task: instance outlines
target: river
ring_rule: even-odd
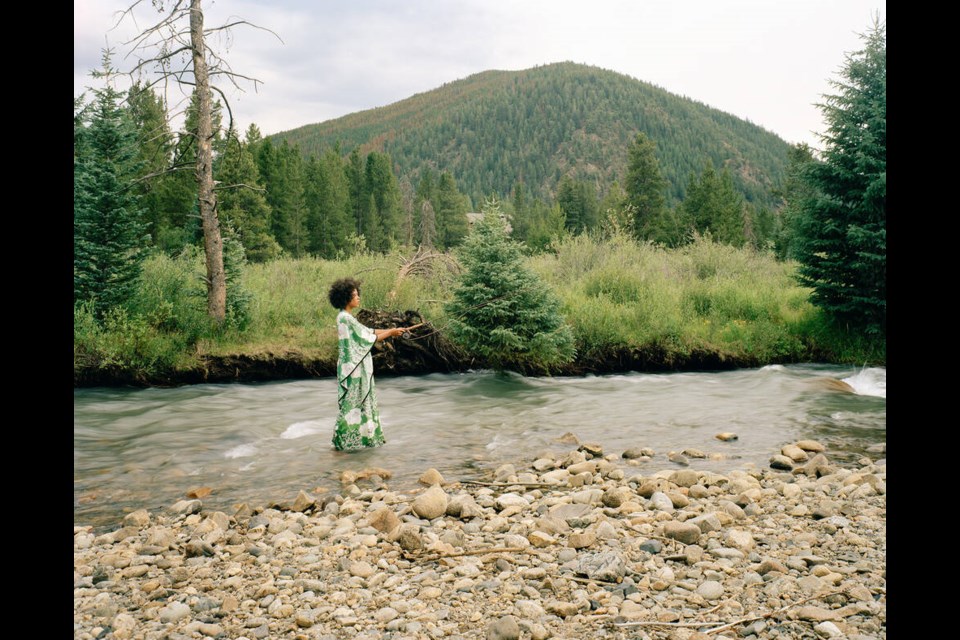
[[[329,378],[253,384],[210,384],[168,388],[87,388],[74,390],[74,522],[103,530],[116,527],[124,514],[141,507],[153,511],[172,505],[191,489],[209,487],[204,506],[232,513],[236,505],[291,501],[299,490],[338,489],[340,473],[374,467],[390,470],[389,487],[400,490],[414,487],[425,469],[436,467],[448,481],[480,478],[482,472],[504,463],[528,461],[543,451],[566,452],[573,446],[557,442],[567,431],[616,455],[635,447],[651,447],[657,454],[638,468],[644,474],[679,466],[667,459],[668,452],[695,448],[712,458],[688,458],[690,468],[723,472],[749,464],[764,467],[783,444],[810,437],[828,445],[828,458],[855,458],[886,439],[886,369],[807,364],[777,365],[735,371],[535,378],[489,372],[376,378],[386,446],[351,454],[333,451],[330,441],[336,414],[336,380]],[[724,442],[714,437],[721,432],[734,432],[739,438]],[[853,392],[835,389],[836,379],[847,383]]]

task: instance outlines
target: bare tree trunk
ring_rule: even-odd
[[[198,114],[196,171],[198,186],[199,206],[202,223],[206,261],[208,298],[208,315],[219,324],[224,321],[226,308],[226,287],[223,260],[223,247],[216,207],[212,168],[212,122],[210,85],[205,53],[201,0],[191,0],[190,19],[191,39],[196,86]]]

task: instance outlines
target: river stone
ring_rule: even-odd
[[[744,519],[746,518],[746,514],[740,506],[729,500],[722,500],[718,502],[718,504],[722,511],[736,520]]]
[[[315,506],[315,499],[304,491],[300,490],[291,507],[291,510],[297,512],[304,512]]]
[[[698,594],[706,600],[715,600],[723,596],[724,592],[724,588],[720,582],[713,580],[706,580],[697,587],[696,592]]]
[[[595,531],[597,538],[602,539],[616,539],[618,536],[616,529],[610,521],[604,520],[597,525]]]
[[[795,612],[794,617],[803,620],[807,620],[816,622],[820,622],[837,619],[837,615],[835,611],[830,610],[815,606],[801,606]]]
[[[148,511],[145,509],[140,509],[124,516],[122,523],[124,527],[134,527],[141,528],[149,524],[150,518]]]
[[[567,542],[569,547],[576,549],[586,548],[592,546],[596,540],[596,535],[592,532],[586,531],[584,532],[578,532],[570,534]]]
[[[524,497],[515,493],[504,493],[495,500],[495,506],[498,511],[502,511],[510,507],[516,507],[523,509],[529,506],[529,501]]]
[[[551,600],[545,603],[545,608],[548,613],[554,614],[562,618],[566,618],[577,614],[579,610],[577,605],[569,602],[557,600]]]
[[[400,520],[392,510],[386,507],[382,507],[369,516],[369,523],[373,528],[382,533],[389,533],[401,524]]]
[[[628,497],[627,491],[620,487],[617,487],[606,490],[600,499],[604,506],[611,508],[618,508]]]
[[[722,527],[719,517],[714,513],[709,513],[686,520],[685,523],[693,524],[699,527],[700,531],[704,533],[709,533],[715,531],[719,531]]]
[[[684,466],[688,466],[689,462],[687,458],[683,455],[679,453],[673,452],[668,453],[668,460],[676,464]]]
[[[594,443],[581,443],[577,449],[596,458],[603,457],[603,451],[601,445]]]
[[[486,640],[519,640],[520,636],[520,629],[515,617],[511,615],[507,615],[498,619],[487,627],[485,636]]]
[[[420,476],[418,482],[425,485],[433,485],[437,484],[441,485],[445,483],[445,480],[438,470],[434,468],[430,468]]]
[[[689,458],[704,459],[708,456],[704,452],[698,449],[692,448],[686,448],[681,453]]]
[[[626,574],[627,568],[623,558],[619,553],[608,551],[607,552],[589,553],[582,556],[576,566],[575,571],[579,574],[592,579],[608,582],[617,582]]]
[[[534,531],[527,536],[527,538],[532,546],[540,548],[549,546],[556,544],[556,540],[553,536],[541,531]]]
[[[393,620],[399,616],[399,612],[395,609],[391,607],[384,607],[377,610],[374,614],[374,618],[381,624],[385,624]]]
[[[748,551],[755,547],[755,543],[752,535],[749,531],[734,529],[732,529],[727,532],[725,540],[727,545]]]
[[[591,472],[585,471],[584,472],[569,476],[567,479],[567,486],[573,488],[577,488],[593,482],[593,475]]]
[[[412,510],[419,516],[428,520],[444,515],[447,507],[448,497],[444,490],[437,485],[433,485],[422,494],[415,499],[411,506]]]
[[[840,638],[844,636],[844,634],[833,622],[826,621],[815,625],[814,629],[821,637],[832,638]]]
[[[685,522],[669,521],[664,524],[664,535],[669,538],[674,539],[686,544],[692,544],[697,542],[702,532],[699,526]]]
[[[733,441],[738,439],[738,434],[731,432],[722,432],[715,435],[715,438],[724,441]]]
[[[134,631],[137,625],[136,619],[132,616],[126,613],[119,613],[114,618],[111,624],[113,628],[113,637],[117,640],[130,640],[133,636]]]
[[[159,617],[161,622],[176,622],[190,615],[190,608],[187,604],[180,602],[174,602],[159,610]]]
[[[768,558],[762,561],[757,571],[760,575],[765,575],[770,572],[773,571],[779,572],[783,574],[788,574],[789,570],[786,566],[777,560]]]
[[[199,500],[193,499],[195,500],[181,500],[177,502],[169,508],[170,513],[177,515],[188,515],[198,513],[202,508],[202,502]]]
[[[649,499],[655,492],[663,492],[671,488],[671,484],[663,478],[656,478],[651,480],[643,481],[637,489],[637,494],[642,497]]]
[[[573,464],[566,467],[566,471],[571,475],[578,475],[582,473],[587,473],[592,474],[596,472],[597,466],[596,462],[592,461],[584,461],[584,462]]]
[[[536,526],[539,530],[553,535],[564,532],[569,531],[570,527],[566,521],[560,518],[548,514],[537,519]]]
[[[792,460],[786,456],[782,455],[773,455],[769,461],[770,467],[774,469],[792,471],[794,466]]]
[[[556,462],[551,458],[544,457],[540,457],[533,462],[532,467],[538,472],[542,472],[556,468]]]
[[[672,512],[674,508],[673,502],[670,499],[663,491],[655,491],[650,497],[650,508],[654,510]]]
[[[516,469],[514,465],[509,463],[501,465],[494,471],[494,481],[501,482],[507,481],[509,477],[516,474]]]
[[[648,539],[639,545],[639,550],[652,554],[659,554],[663,547],[663,544],[659,540],[653,539]]]
[[[690,501],[688,497],[679,491],[669,491],[664,493],[670,500],[674,508],[682,509],[690,505]]]
[[[406,523],[399,526],[397,537],[397,541],[401,548],[407,551],[416,551],[420,549],[424,546],[421,538],[419,526],[411,523]]]
[[[795,443],[795,446],[805,451],[817,453],[825,451],[826,447],[822,444],[814,440],[804,439],[806,440],[801,440]]]
[[[817,453],[808,461],[797,470],[810,477],[819,477],[824,475],[828,475],[833,472],[833,467],[831,466],[827,457],[821,453]]]
[[[541,482],[545,484],[563,484],[570,478],[570,472],[566,469],[555,469],[541,475]]]
[[[796,484],[792,483],[785,483],[781,485],[781,492],[784,497],[789,500],[794,500],[799,497],[802,493],[802,489]]]
[[[789,458],[795,462],[806,462],[809,458],[808,454],[802,449],[794,445],[789,444],[781,447],[781,454]]]
[[[625,459],[635,459],[644,457],[645,455],[642,449],[638,448],[629,448],[622,453],[621,457]]]

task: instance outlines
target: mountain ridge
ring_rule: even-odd
[[[535,195],[551,201],[561,176],[594,181],[601,195],[616,181],[623,184],[629,147],[637,133],[643,132],[655,143],[662,174],[669,184],[667,198],[672,204],[682,200],[690,174],[699,175],[706,162],[731,171],[735,184],[749,202],[772,207],[778,202],[772,192],[784,178],[790,144],[756,124],[619,72],[573,62],[557,62],[517,71],[485,70],[392,103],[266,136],[276,142],[297,145],[304,156],[319,155],[339,142],[343,154],[357,146],[362,154],[375,150],[389,154],[399,175],[409,177],[414,185],[425,168],[452,173],[460,189],[476,203],[489,194],[505,197],[519,180]]]

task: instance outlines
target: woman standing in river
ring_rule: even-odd
[[[403,328],[371,329],[363,325],[352,315],[352,311],[360,306],[359,282],[351,278],[344,278],[334,282],[328,294],[329,302],[341,312],[337,315],[338,345],[338,362],[337,369],[339,409],[333,441],[336,450],[354,450],[379,446],[385,443],[379,416],[373,373],[372,348],[376,341],[401,335],[421,325]]]

